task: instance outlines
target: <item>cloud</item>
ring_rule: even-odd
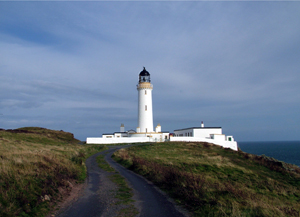
[[[299,14],[300,8],[296,2],[0,2],[0,85],[0,110],[3,127],[9,128],[40,124],[46,127],[71,131],[83,139],[88,136],[95,136],[105,132],[117,131],[120,123],[134,129],[137,121],[137,96],[136,87],[138,75],[144,65],[150,73],[153,82],[154,122],[162,124],[163,131],[198,125],[202,119],[210,126],[215,125],[232,130],[232,134],[239,140],[273,138],[272,130],[279,132],[273,120],[278,119],[286,128],[282,134],[294,139],[299,139],[299,127],[295,126],[294,121],[299,119],[299,104],[300,92],[298,82],[300,78],[299,70],[300,44]],[[257,136],[257,122],[263,126]]]

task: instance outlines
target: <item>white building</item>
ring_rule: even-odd
[[[138,94],[138,125],[135,131],[131,130],[129,131],[125,131],[125,126],[121,123],[120,132],[116,132],[111,134],[103,134],[102,137],[91,137],[86,140],[87,144],[101,144],[124,143],[147,142],[162,142],[169,139],[169,132],[162,132],[160,123],[156,127],[154,132],[153,127],[153,117],[152,98],[152,94],[153,86],[151,83],[150,74],[145,68],[140,72],[139,77],[139,82],[137,86]]]
[[[204,123],[202,122],[200,127],[194,127],[182,129],[174,130],[174,132],[173,137],[170,137],[170,141],[176,141],[197,142],[206,142],[214,144],[219,145],[226,148],[230,148],[237,151],[238,149],[237,142],[235,141],[234,140],[233,136],[225,136],[222,132],[222,128],[220,127],[204,127]]]

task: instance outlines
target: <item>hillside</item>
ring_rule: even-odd
[[[265,156],[257,156],[239,151],[237,152],[207,143],[181,143],[169,142],[137,146],[126,149],[122,149],[113,156],[118,162],[130,169],[144,176],[153,182],[165,191],[179,203],[184,206],[195,216],[299,216],[300,210],[300,171],[299,167],[281,162]]]
[[[74,183],[82,182],[86,176],[86,171],[84,163],[85,159],[90,155],[103,149],[103,146],[87,145],[80,145],[78,140],[74,138],[73,134],[67,132],[51,130],[43,128],[33,127],[26,127],[13,130],[0,130],[0,216],[45,216],[53,205],[60,199],[63,193],[70,191]]]

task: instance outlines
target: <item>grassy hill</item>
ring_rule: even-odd
[[[72,183],[77,182],[82,182],[86,176],[86,171],[84,162],[87,157],[92,154],[98,152],[104,148],[103,146],[87,145],[79,145],[80,141],[74,138],[73,134],[67,132],[51,130],[43,128],[33,127],[26,127],[13,130],[0,130],[0,216],[42,216],[46,215],[51,207],[61,196],[61,192],[71,189]]]
[[[144,176],[169,193],[176,201],[184,206],[196,216],[300,216],[300,171],[299,167],[281,162],[265,156],[257,156],[239,151],[237,152],[207,143],[190,143],[170,142],[168,143],[160,143],[133,147],[126,149],[122,149],[114,154],[114,158],[119,162],[128,168]]]

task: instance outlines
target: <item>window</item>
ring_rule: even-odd
[[[147,105],[145,105],[145,111],[147,111]]]
[[[145,90],[145,95],[147,95],[147,90]]]

